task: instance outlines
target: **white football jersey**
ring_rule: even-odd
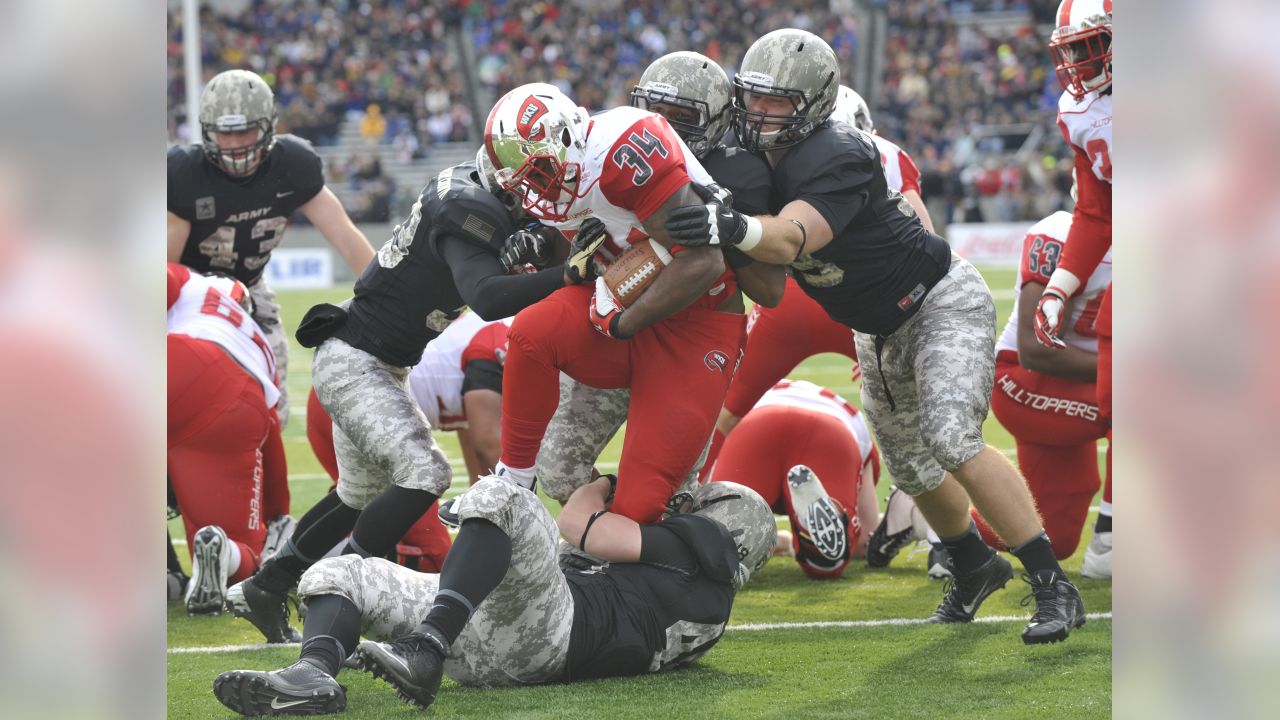
[[[899,192],[910,190],[920,191],[920,172],[907,153],[894,143],[878,135],[870,135],[880,153],[888,187]]]
[[[1113,151],[1112,132],[1112,94],[1088,93],[1078,102],[1068,91],[1060,97],[1058,123],[1065,139],[1072,145],[1084,152],[1091,162],[1094,174],[1101,180],[1111,184]]]
[[[183,266],[169,264],[169,283],[178,285],[176,297],[169,303],[167,318],[167,333],[175,335],[182,335],[215,343],[228,353],[262,385],[267,408],[275,408],[280,396],[276,383],[276,367],[274,355],[260,327],[240,306],[219,287],[219,280],[195,273]]]
[[[1072,213],[1058,211],[1035,224],[1026,235],[1015,285],[1015,302],[1012,313],[996,345],[996,353],[1005,350],[1017,350],[1018,297],[1024,284],[1032,281],[1047,285],[1066,244],[1072,221]],[[1072,346],[1093,353],[1097,353],[1097,337],[1094,325],[1103,293],[1112,280],[1111,253],[1109,249],[1101,262],[1084,284],[1081,291],[1071,299],[1071,314],[1063,323],[1062,340]]]
[[[832,391],[810,382],[797,380],[782,380],[766,392],[756,404],[755,408],[778,405],[801,408],[825,414],[840,420],[848,429],[859,445],[863,464],[867,463],[871,455],[873,445],[870,431],[862,415],[856,408]]]
[[[494,325],[510,326],[511,318],[495,321],[486,321],[473,312],[467,312],[455,320],[442,333],[427,344],[420,362],[411,369],[409,377],[410,391],[434,429],[451,430],[466,426],[462,395],[465,362],[464,357],[469,349],[480,351],[486,359],[493,359],[502,364],[506,355],[505,331],[500,333],[501,343],[492,342],[479,349],[471,347],[484,328]]]

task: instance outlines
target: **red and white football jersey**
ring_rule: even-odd
[[[230,288],[226,279],[206,277],[182,265],[169,262],[167,274],[168,298],[167,334],[182,335],[215,343],[227,352],[262,385],[268,409],[276,406],[280,396],[276,383],[276,367],[274,355],[260,327],[225,291]]]
[[[1060,265],[1080,278],[1085,278],[1095,271],[1109,251],[1112,240],[1112,99],[1110,94],[1088,93],[1078,102],[1069,92],[1064,92],[1060,100],[1058,123],[1063,134],[1075,153],[1077,196],[1071,244]]]
[[[1077,100],[1068,92],[1062,92],[1059,104],[1058,124],[1067,142],[1079,152],[1083,152],[1090,164],[1095,177],[1109,185],[1112,181],[1112,158],[1113,154],[1112,131],[1112,98],[1110,94],[1088,93],[1081,100]]]
[[[1073,221],[1072,214],[1060,210],[1031,227],[1025,238],[1015,286],[1015,302],[1013,311],[996,345],[996,352],[1007,350],[1017,351],[1017,339],[1018,297],[1023,286],[1030,281],[1046,285],[1064,251]],[[1080,292],[1073,298],[1070,316],[1064,320],[1062,339],[1068,344],[1085,351],[1096,353],[1098,344],[1095,323],[1103,292],[1112,280],[1111,252],[1108,250],[1102,261],[1084,283]]]
[[[810,382],[798,380],[783,380],[776,384],[760,398],[754,408],[776,405],[801,408],[829,415],[838,419],[847,427],[858,443],[864,466],[869,461],[873,447],[870,431],[863,417],[856,408],[834,392]]]
[[[505,363],[507,351],[507,334],[512,318],[495,321],[486,321],[473,312],[467,312],[455,320],[437,337],[427,344],[421,361],[411,369],[409,377],[410,392],[424,412],[433,429],[454,430],[467,426],[462,397],[464,369],[468,363],[477,360],[490,360],[501,365]]]
[[[880,153],[888,187],[899,192],[905,192],[910,189],[920,193],[920,172],[908,154],[894,143],[878,135],[870,135]]]

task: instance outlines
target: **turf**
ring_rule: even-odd
[[[812,718],[936,718],[1109,717],[1111,713],[1111,619],[1094,618],[1059,645],[1027,647],[1020,643],[1021,620],[955,626],[899,625],[731,630],[709,654],[689,668],[653,676],[517,689],[470,689],[447,681],[430,714],[438,717],[585,718],[673,717],[770,718],[794,714]],[[916,619],[928,616],[941,597],[942,585],[924,578],[924,552],[913,556],[908,549],[886,570],[870,570],[854,565],[840,581],[807,581],[793,561],[774,558],[738,597],[730,625]],[[275,669],[296,660],[296,647],[168,655],[168,712],[174,718],[237,718],[214,699],[210,689],[216,674],[232,668]],[[295,415],[285,433],[294,514],[299,517],[331,484],[311,453],[305,437],[305,408],[311,352],[292,344],[289,383]],[[188,618],[179,603],[171,603],[168,615],[169,648],[215,647],[261,643],[262,637],[249,624],[229,616]],[[418,712],[400,703],[388,687],[360,672],[346,671],[338,679],[349,688],[349,707],[343,718],[411,717]],[[857,404],[848,359],[833,354],[808,359],[792,376],[827,386]],[[350,289],[279,292],[286,324],[292,327],[313,302],[341,300]],[[1089,613],[1111,612],[1111,583],[1078,578],[1082,549],[1064,565],[1079,584]],[[985,603],[980,617],[1029,616],[1020,604],[1027,586],[1016,579]],[[1000,328],[1012,309],[1012,270],[985,270],[984,274],[996,294]],[[1012,453],[1013,439],[992,417],[985,427],[988,443]],[[452,432],[439,437],[460,478],[464,473]],[[616,441],[604,452],[603,464],[616,463],[620,444]],[[175,538],[182,537],[181,520],[170,523]],[[882,499],[892,478],[879,486]],[[461,480],[447,496],[462,491]]]

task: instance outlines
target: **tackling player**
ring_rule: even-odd
[[[612,489],[606,478],[578,489],[555,521],[535,494],[497,477],[485,477],[464,496],[458,510],[463,524],[440,575],[416,573],[382,559],[345,556],[322,561],[306,573],[298,590],[309,606],[300,661],[274,672],[232,670],[217,677],[212,688],[220,702],[243,715],[337,713],[346,707],[346,690],[334,679],[350,651],[361,668],[389,682],[404,700],[424,709],[434,702],[444,674],[465,686],[513,686],[661,672],[695,661],[712,649],[724,632],[737,590],[769,559],[775,538],[774,520],[766,504],[750,489],[730,483],[712,483],[696,488],[683,509],[646,525],[606,511]],[[557,534],[610,562],[587,570],[561,569],[557,562]],[[359,643],[362,632],[372,639]]]
[[[1062,350],[1067,346],[1060,337],[1066,315],[1065,303],[1082,288],[1109,251],[1112,241],[1111,214],[1112,188],[1112,0],[1063,0],[1057,11],[1057,24],[1049,46],[1063,90],[1059,105],[1058,125],[1075,154],[1075,172],[1078,190],[1069,239],[1041,297],[1035,315],[1036,336],[1042,344]],[[1108,426],[1111,421],[1112,357],[1111,288],[1108,284],[1098,309],[1096,324],[1098,347],[1097,380],[1097,406]],[[1087,554],[1091,567],[1110,576],[1112,537],[1112,483],[1108,474],[1102,505]]]
[[[307,141],[290,134],[276,135],[276,104],[271,90],[258,74],[245,70],[229,70],[215,75],[202,92],[199,115],[203,142],[168,150],[168,258],[204,273],[215,272],[231,275],[249,287],[255,308],[253,317],[263,331],[276,356],[281,424],[287,424],[289,412],[286,383],[288,347],[275,296],[262,274],[272,252],[280,243],[291,213],[299,209],[333,246],[357,276],[373,257],[373,247],[347,215],[337,197],[325,186],[321,158]]]
[[[734,112],[738,138],[745,148],[764,153],[772,168],[776,216],[750,218],[715,204],[680,209],[672,213],[667,229],[677,241],[734,245],[761,261],[784,255],[799,286],[835,319],[854,329],[856,346],[864,368],[874,357],[875,377],[863,384],[863,409],[875,431],[887,468],[901,489],[912,496],[951,554],[956,575],[931,621],[971,622],[982,600],[1013,578],[1012,565],[983,542],[969,514],[970,498],[1026,567],[1037,608],[1022,636],[1025,643],[1057,642],[1086,621],[1082,600],[1057,561],[1022,478],[1011,462],[981,438],[994,378],[995,304],[979,272],[953,253],[945,241],[924,228],[907,200],[888,187],[878,151],[869,137],[842,123],[825,123],[834,106],[840,72],[836,55],[821,38],[800,29],[782,29],[763,36],[748,49],[735,79]]]
[[[297,632],[287,624],[285,596],[305,570],[350,533],[344,552],[383,557],[451,484],[451,467],[431,435],[429,423],[406,387],[410,368],[418,363],[428,342],[443,333],[467,305],[483,319],[500,319],[540,299],[563,284],[563,266],[530,274],[508,275],[498,256],[507,240],[525,216],[513,196],[498,186],[482,152],[475,161],[444,169],[426,186],[407,219],[400,223],[356,282],[354,297],[341,307],[324,304],[310,309],[296,334],[303,347],[316,347],[312,371],[317,396],[333,421],[339,480],[336,488],[307,512],[286,544],[254,577],[229,589],[228,603],[236,615],[250,620],[272,642],[282,642]]]

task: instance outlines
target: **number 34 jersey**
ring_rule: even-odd
[[[1073,220],[1072,213],[1058,211],[1032,226],[1025,238],[1015,288],[1015,304],[1011,315],[997,343],[996,351],[1010,350],[1017,351],[1018,297],[1025,283],[1036,282],[1046,286],[1062,255]],[[1066,330],[1062,338],[1068,345],[1096,354],[1098,345],[1095,323],[1103,292],[1112,281],[1111,253],[1109,249],[1101,262],[1086,281],[1080,293],[1072,298],[1070,315],[1064,324]]]
[[[278,136],[262,165],[251,178],[237,181],[208,162],[199,143],[171,148],[168,154],[168,211],[191,223],[191,230],[180,262],[202,273],[217,272],[229,274],[249,286],[258,281],[273,249],[280,243],[290,215],[320,192],[324,185],[321,159],[309,142],[288,133]]]

